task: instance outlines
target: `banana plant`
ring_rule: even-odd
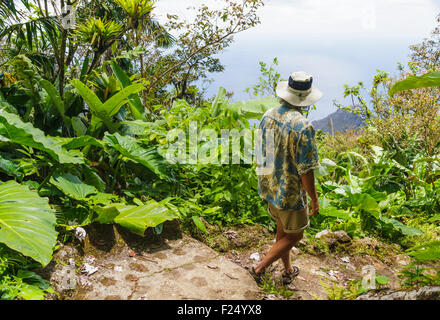
[[[92,115],[89,131],[92,136],[96,137],[103,123],[111,133],[116,132],[121,124],[113,121],[112,117],[118,113],[121,107],[129,102],[128,98],[132,95],[142,91],[145,89],[143,85],[139,84],[134,84],[126,87],[103,103],[94,92],[78,79],[72,80],[72,84],[85,101]]]

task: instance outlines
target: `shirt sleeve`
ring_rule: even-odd
[[[297,168],[298,173],[300,176],[306,174],[311,170],[318,169],[320,166],[318,153],[315,140],[315,131],[312,125],[307,125],[301,132],[299,136],[296,148],[295,156]]]

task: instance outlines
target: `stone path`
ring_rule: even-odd
[[[165,239],[162,244],[146,247],[139,246],[143,238],[137,239],[138,243],[117,241],[110,250],[100,250],[89,245],[85,245],[83,254],[80,259],[76,248],[67,246],[57,253],[55,260],[65,262],[53,265],[50,272],[51,281],[57,291],[62,291],[63,276],[68,267],[69,259],[76,256],[76,266],[84,270],[84,263],[88,261],[89,266],[98,270],[91,275],[81,274],[76,276],[77,288],[68,298],[86,300],[160,300],[175,299],[180,300],[205,299],[228,299],[237,300],[257,298],[259,291],[257,284],[245,269],[235,264],[202,243],[184,235],[179,239],[171,240]]]

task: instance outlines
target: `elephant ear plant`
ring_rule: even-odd
[[[52,260],[52,252],[57,240],[57,232],[55,231],[56,221],[55,212],[49,205],[47,198],[41,198],[36,191],[30,190],[27,186],[21,185],[13,181],[8,181],[0,185],[0,242],[6,245],[12,249],[32,258],[45,266]]]

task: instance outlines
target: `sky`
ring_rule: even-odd
[[[251,98],[243,90],[256,84],[259,76],[259,61],[270,63],[276,56],[281,64],[276,68],[286,80],[293,71],[306,71],[314,76],[314,83],[324,94],[323,99],[317,103],[317,110],[312,112],[310,116],[311,120],[319,120],[337,110],[333,103],[334,99],[343,102],[344,84],[355,85],[362,80],[369,89],[376,70],[384,70],[393,75],[398,75],[397,63],[407,63],[410,53],[409,46],[419,43],[429,36],[435,26],[436,16],[440,14],[440,0],[267,0],[264,7],[259,10],[261,25],[237,35],[234,43],[220,55],[221,62],[225,65],[225,72],[210,75],[214,81],[208,88],[208,95],[214,95],[220,86],[234,92],[233,100],[245,100]],[[156,6],[155,13],[159,20],[164,19],[167,13],[174,14],[191,19],[194,13],[187,7],[203,4],[218,7],[224,5],[224,0],[158,0]]]

